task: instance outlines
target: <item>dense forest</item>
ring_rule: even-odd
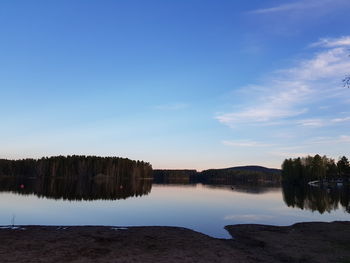
[[[349,181],[350,175],[350,167],[348,159],[344,156],[340,158],[336,163],[334,159],[325,156],[321,156],[317,154],[314,156],[309,156],[300,158],[288,159],[285,160],[282,165],[282,177],[283,181],[291,183],[305,183],[316,180],[323,181],[325,180],[329,181],[333,181],[338,179],[342,179],[345,181]]]
[[[91,179],[98,175],[109,176],[113,176],[117,178],[129,178],[127,179],[152,177],[152,168],[150,164],[142,161],[134,161],[126,158],[112,157],[82,156],[74,155],[72,156],[66,156],[46,157],[39,159],[32,159],[12,160],[0,159],[0,176],[17,176],[41,178],[50,177],[54,178],[75,179]]]
[[[221,169],[215,169],[205,170],[200,173],[200,179],[202,183],[213,184],[224,184],[228,185],[239,184],[254,184],[259,185],[263,184],[268,185],[280,184],[281,180],[280,174],[280,170],[276,169],[271,169],[259,166],[243,166],[241,167],[236,167]]]
[[[236,167],[220,169],[213,169],[205,170],[201,172],[197,172],[196,170],[153,170],[155,184],[156,183],[199,183],[213,185],[230,185],[239,184],[262,185],[260,184],[269,185],[279,185],[281,181],[280,170],[278,169],[271,169],[259,166],[244,166],[240,167]]]
[[[195,170],[171,170],[165,169],[161,170],[159,169],[157,170],[153,170],[153,181],[158,184],[189,184],[193,183],[193,184],[197,182],[198,172]]]

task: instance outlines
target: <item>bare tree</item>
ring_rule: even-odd
[[[350,75],[349,75],[347,76],[343,79],[344,88],[345,87],[346,87],[350,88]]]
[[[344,87],[350,88],[350,75],[347,75],[343,80]],[[348,50],[349,52],[350,50],[350,49]],[[350,55],[349,56],[350,58]]]

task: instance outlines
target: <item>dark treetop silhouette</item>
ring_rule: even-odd
[[[344,182],[348,182],[350,177],[350,167],[348,159],[344,156],[340,158],[336,164],[334,159],[323,156],[317,154],[314,156],[309,156],[300,158],[288,159],[284,160],[282,167],[282,180],[286,182],[298,184],[303,184],[307,183],[311,181],[318,180],[321,182],[325,181],[334,181],[341,178]]]

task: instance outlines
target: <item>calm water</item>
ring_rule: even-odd
[[[125,226],[176,226],[189,228],[215,237],[228,238],[228,234],[224,229],[225,225],[234,224],[251,223],[281,225],[289,225],[296,222],[317,221],[350,220],[349,203],[350,191],[346,189],[302,189],[298,188],[284,189],[277,187],[223,186],[201,185],[159,185],[148,182],[138,183],[132,182],[127,184],[114,186],[103,184],[86,187],[71,185],[64,187],[57,182],[37,185],[10,183],[1,184],[0,201],[0,225],[9,225],[14,216],[17,225],[102,225]]]

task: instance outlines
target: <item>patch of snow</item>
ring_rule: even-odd
[[[0,226],[0,229],[5,229],[20,230],[26,230],[26,228],[19,227],[15,226]]]
[[[110,229],[115,230],[128,230],[128,228],[124,227],[113,227]]]

